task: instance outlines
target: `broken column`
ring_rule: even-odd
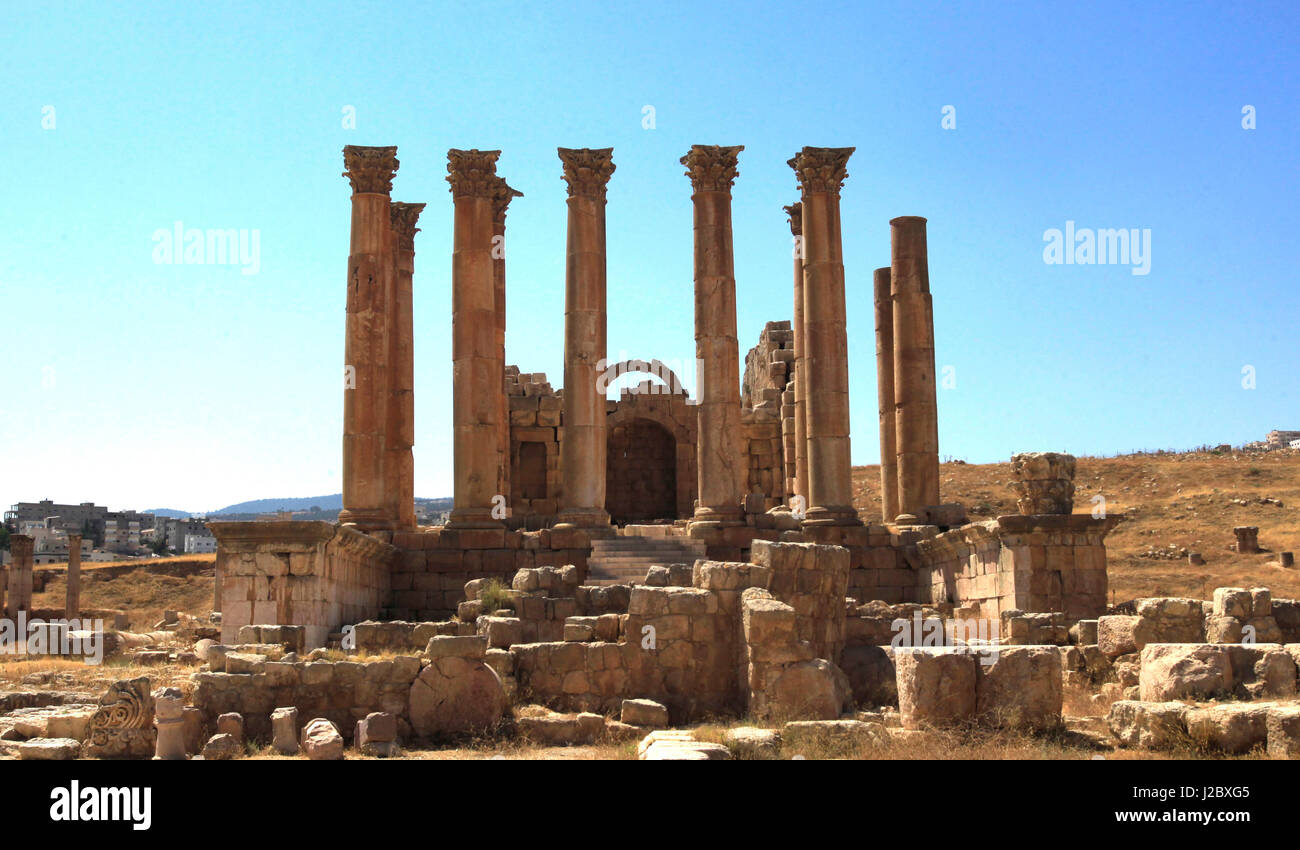
[[[501,151],[455,150],[448,150],[448,178],[454,203],[453,271],[452,278],[453,358],[454,504],[447,526],[462,528],[490,528],[502,526],[502,512],[493,510],[497,505],[500,398],[505,389],[497,364],[495,285],[493,264],[494,196],[500,182],[494,168]]]
[[[31,536],[18,534],[9,536],[11,561],[9,569],[8,596],[6,611],[6,617],[12,621],[17,621],[19,611],[31,612],[33,555],[34,540]]]
[[[157,731],[154,760],[186,760],[186,751],[184,729],[184,701],[182,692],[177,688],[165,687],[155,690],[152,695],[154,700],[154,724]]]
[[[743,146],[694,145],[681,159],[693,188],[695,315],[696,359],[702,376],[698,391],[698,501],[691,526],[713,528],[744,524],[743,500],[748,458],[741,445],[739,367],[731,212],[731,187],[737,174],[737,157]]]
[[[493,250],[494,294],[496,342],[496,358],[499,374],[498,383],[501,387],[498,404],[498,474],[497,493],[503,494],[508,499],[511,492],[510,477],[510,427],[507,396],[505,390],[506,290],[505,257],[505,230],[507,209],[512,199],[523,195],[501,179],[496,185],[493,195]]]
[[[807,429],[804,366],[804,330],[802,204],[798,202],[784,208],[789,216],[789,222],[793,239],[794,295],[793,322],[795,417],[795,472],[794,495],[803,499],[803,509],[807,509],[808,483],[807,460]]]
[[[891,269],[887,267],[874,270],[874,285],[879,429],[880,439],[882,520],[887,523],[893,523],[899,513],[897,482],[897,460],[894,359],[893,313],[891,287]]]
[[[77,533],[69,533],[67,537],[68,541],[68,565],[66,577],[66,599],[64,615],[65,619],[74,619],[79,617],[79,607],[81,584],[81,549],[82,535]]]
[[[390,342],[389,349],[390,361],[388,395],[389,407],[385,431],[385,487],[390,516],[395,517],[399,529],[414,529],[416,525],[414,506],[414,469],[413,454],[414,432],[413,289],[414,235],[419,230],[416,225],[425,204],[397,202],[390,205],[393,271],[392,297],[388,305]]]
[[[891,288],[893,317],[894,369],[898,510],[903,523],[927,522],[928,507],[939,505],[939,466],[933,318],[929,285],[925,217],[905,216],[891,220]]]
[[[1247,554],[1252,554],[1259,553],[1258,536],[1259,528],[1254,526],[1242,526],[1233,528],[1236,539],[1236,549],[1238,553]]]
[[[805,148],[788,162],[798,176],[802,202],[805,369],[805,397],[808,443],[808,508],[804,525],[861,525],[852,504],[846,316],[839,202],[840,189],[847,176],[846,163],[854,148]]]
[[[1011,484],[1018,496],[1017,506],[1021,515],[1068,515],[1072,513],[1075,488],[1076,458],[1068,454],[1052,452],[1030,452],[1013,455],[1011,459],[1011,470],[1017,479]]]
[[[563,411],[564,437],[561,452],[563,506],[558,517],[563,527],[608,528],[610,519],[605,507],[606,483],[606,382],[601,374],[606,356],[606,297],[605,212],[607,183],[616,166],[612,163],[612,148],[600,149],[558,149],[568,190]]]
[[[389,253],[391,221],[389,208],[392,179],[399,165],[395,147],[344,147],[345,171],[353,189],[346,317],[343,464],[343,508],[339,516],[340,523],[354,523],[363,530],[388,529],[395,525],[385,493],[385,422],[388,410],[387,391],[388,344],[386,302],[390,290],[391,260]]]

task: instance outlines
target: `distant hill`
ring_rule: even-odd
[[[158,508],[148,510],[143,512],[159,517],[181,519],[190,517],[191,513],[186,511],[171,509]]]
[[[252,500],[230,505],[210,513],[209,516],[232,514],[263,514],[281,511],[309,511],[315,506],[323,512],[337,513],[342,507],[342,494],[323,495],[325,496],[272,498]]]

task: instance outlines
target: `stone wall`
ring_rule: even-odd
[[[219,544],[216,567],[223,642],[233,643],[240,627],[253,624],[292,624],[306,627],[306,647],[312,648],[324,645],[329,634],[346,624],[377,617],[390,600],[390,569],[394,568],[399,551],[381,540],[351,528],[320,521],[288,522],[209,522]]]
[[[1063,613],[1068,621],[1096,618],[1107,609],[1107,581],[1104,537],[1121,518],[1094,519],[1084,515],[1012,515],[969,525],[916,541],[919,588],[929,588],[927,601],[967,605],[978,603],[983,617],[999,617],[1004,610]]]

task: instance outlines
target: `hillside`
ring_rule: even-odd
[[[1278,597],[1300,598],[1300,570],[1276,567],[1277,551],[1300,551],[1300,451],[1283,450],[1265,453],[1203,452],[1128,455],[1114,458],[1079,458],[1076,479],[1075,513],[1090,513],[1095,495],[1103,495],[1108,513],[1122,513],[1127,517],[1107,538],[1112,601],[1161,595],[1207,598],[1218,586],[1269,586]],[[972,521],[1016,512],[1010,463],[983,464],[944,463],[941,468],[941,499],[965,504]],[[854,468],[855,506],[867,517],[879,520],[879,466]],[[1240,555],[1231,549],[1235,541],[1233,526],[1258,525],[1260,546],[1267,551],[1257,555]],[[1203,566],[1190,566],[1182,550],[1201,552],[1206,562]]]

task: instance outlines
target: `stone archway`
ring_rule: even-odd
[[[606,508],[613,522],[619,525],[676,518],[679,512],[677,471],[678,465],[677,438],[664,426],[648,418],[633,418],[610,424],[607,430],[607,469]]]

